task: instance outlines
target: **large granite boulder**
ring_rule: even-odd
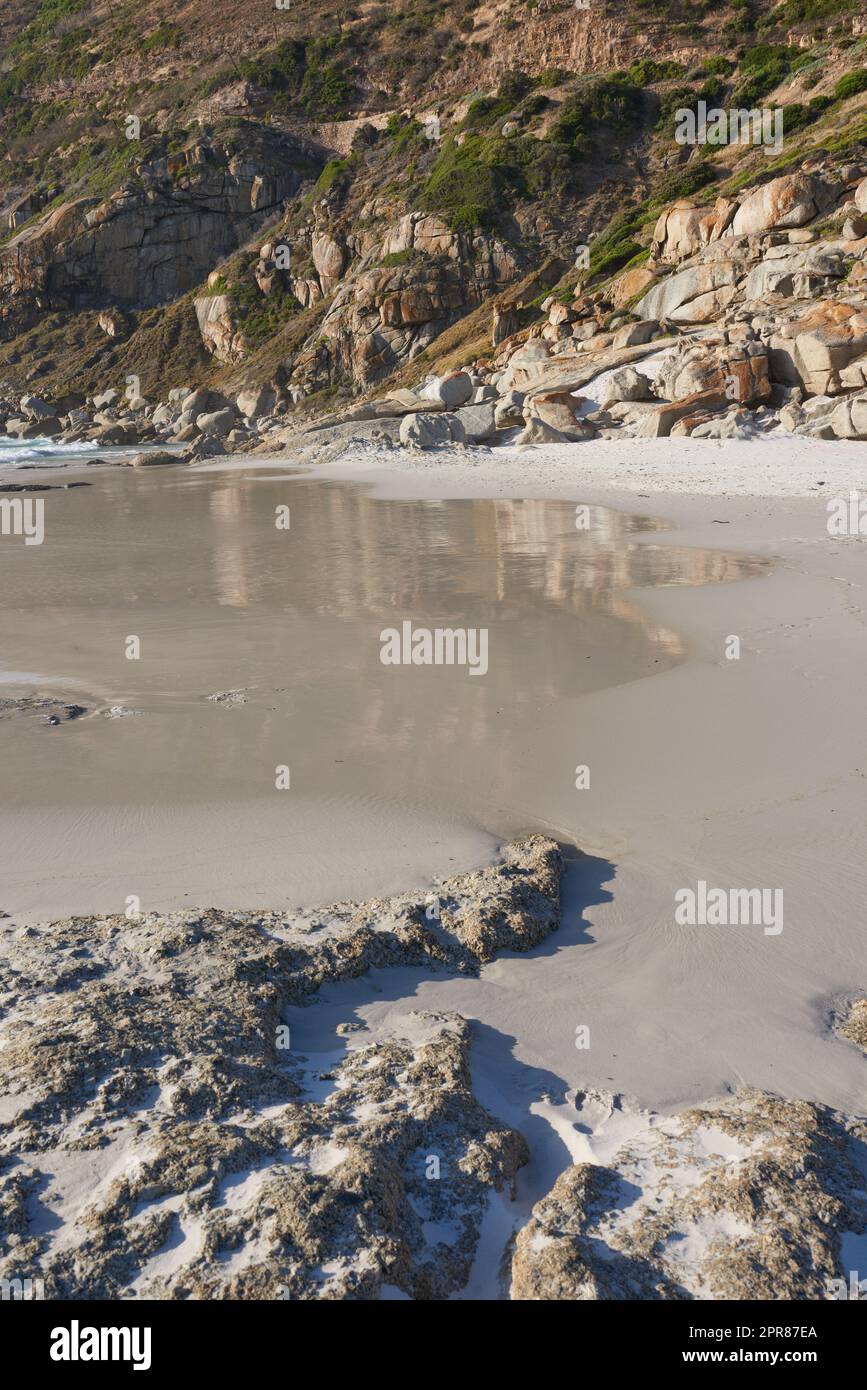
[[[749,193],[743,200],[734,216],[732,230],[735,236],[762,233],[778,228],[795,228],[803,226],[828,209],[833,204],[834,192],[832,186],[817,176],[798,173],[779,177]]]

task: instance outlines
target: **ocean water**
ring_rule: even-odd
[[[89,454],[94,455],[97,451],[93,444],[84,441],[75,443],[63,443],[51,438],[39,438],[24,440],[0,435],[0,470],[7,468],[17,468],[36,462],[62,466],[68,463],[80,463],[83,457]]]

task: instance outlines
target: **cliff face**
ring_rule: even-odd
[[[211,269],[297,192],[312,166],[291,137],[272,137],[240,150],[224,140],[197,143],[178,153],[146,160],[137,168],[135,182],[125,183],[106,199],[80,198],[62,204],[18,232],[0,251],[0,322],[5,337],[38,323],[42,311],[113,307],[137,309],[166,303],[194,288]]]
[[[215,24],[212,6],[192,0],[177,14],[158,2],[122,8],[102,0],[11,0],[1,20],[7,55],[0,69],[0,378],[14,389],[103,391],[134,370],[150,396],[203,376],[211,386],[273,383],[289,403],[367,393],[462,337],[474,348],[514,287],[498,336],[527,326],[544,293],[592,245],[591,280],[599,284],[633,262],[639,291],[656,214],[686,196],[691,211],[672,218],[723,216],[732,194],[829,152],[863,154],[865,25],[856,3],[809,0],[722,8],[671,0],[596,0],[587,8],[544,0],[533,6],[423,0],[357,9],[303,0],[278,11],[270,0],[229,0]],[[676,143],[675,112],[704,100],[705,105],[780,108],[786,137],[774,152],[732,142],[720,147]],[[521,292],[545,265],[558,271]],[[667,238],[668,263],[681,256],[675,237]]]

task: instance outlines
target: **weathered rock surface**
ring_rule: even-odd
[[[855,1043],[867,1053],[867,998],[860,998],[853,1002],[846,1017],[838,1024],[837,1031],[844,1037]]]
[[[393,1037],[359,1038],[345,1057],[336,1038],[333,1068],[322,1077],[287,1043],[287,1008],[309,1001],[324,983],[355,978],[373,966],[424,965],[472,973],[502,950],[528,950],[559,926],[560,854],[554,842],[532,837],[505,847],[501,863],[438,883],[432,891],[295,913],[180,912],[161,917],[78,919],[20,931],[7,922],[0,934],[0,989],[6,1004],[1,1052],[7,1102],[0,1130],[0,1278],[40,1272],[49,1298],[143,1296],[183,1298],[372,1298],[387,1284],[414,1298],[443,1298],[466,1283],[489,1193],[510,1182],[528,1154],[522,1137],[491,1118],[471,1095],[468,1063],[469,1027],[455,1016],[409,1015]]]
[[[518,1235],[512,1266],[511,1297],[524,1300],[669,1299],[825,1299],[839,1297],[839,1279],[845,1276],[842,1235],[867,1233],[867,1210],[862,1169],[867,1120],[847,1117],[823,1106],[746,1089],[729,1098],[665,1118],[653,1117],[602,1166],[579,1162],[564,1172]]]
[[[125,186],[104,201],[84,197],[64,204],[21,231],[0,249],[0,334],[9,336],[36,323],[44,310],[159,305],[201,283],[216,262],[240,245],[263,219],[301,186],[303,170],[309,170],[309,156],[292,137],[260,128],[253,147],[240,152],[219,140],[193,142],[179,154],[141,164],[137,172],[141,184]]]
[[[833,203],[833,189],[819,177],[802,174],[782,176],[750,192],[743,200],[734,216],[732,230],[735,236],[760,233],[777,228],[795,228],[803,226]]]

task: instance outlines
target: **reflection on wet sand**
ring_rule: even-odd
[[[0,723],[5,793],[16,805],[162,803],[274,797],[274,767],[290,765],[292,794],[360,803],[369,797],[442,808],[478,819],[506,809],[544,817],[553,783],[569,771],[578,700],[584,694],[670,668],[686,654],[677,633],[650,620],[634,590],[662,585],[704,585],[760,574],[764,562],[722,552],[638,543],[636,533],[657,527],[645,518],[590,507],[588,528],[578,529],[574,504],[537,501],[382,501],[351,485],[239,474],[153,476],[101,474],[92,488],[59,494],[46,514],[46,541],[37,552],[0,548],[0,582],[6,599],[0,621],[0,670],[52,672],[53,681],[21,688],[21,694],[76,692],[83,703],[130,706],[144,717],[114,721],[82,718],[60,730]],[[474,681],[459,667],[383,666],[379,633],[408,619],[417,625],[488,629],[489,670]],[[126,661],[123,644],[130,633],[141,637],[141,661]],[[291,507],[290,529],[275,526],[276,508]],[[242,690],[233,702],[208,701],[208,694]]]

